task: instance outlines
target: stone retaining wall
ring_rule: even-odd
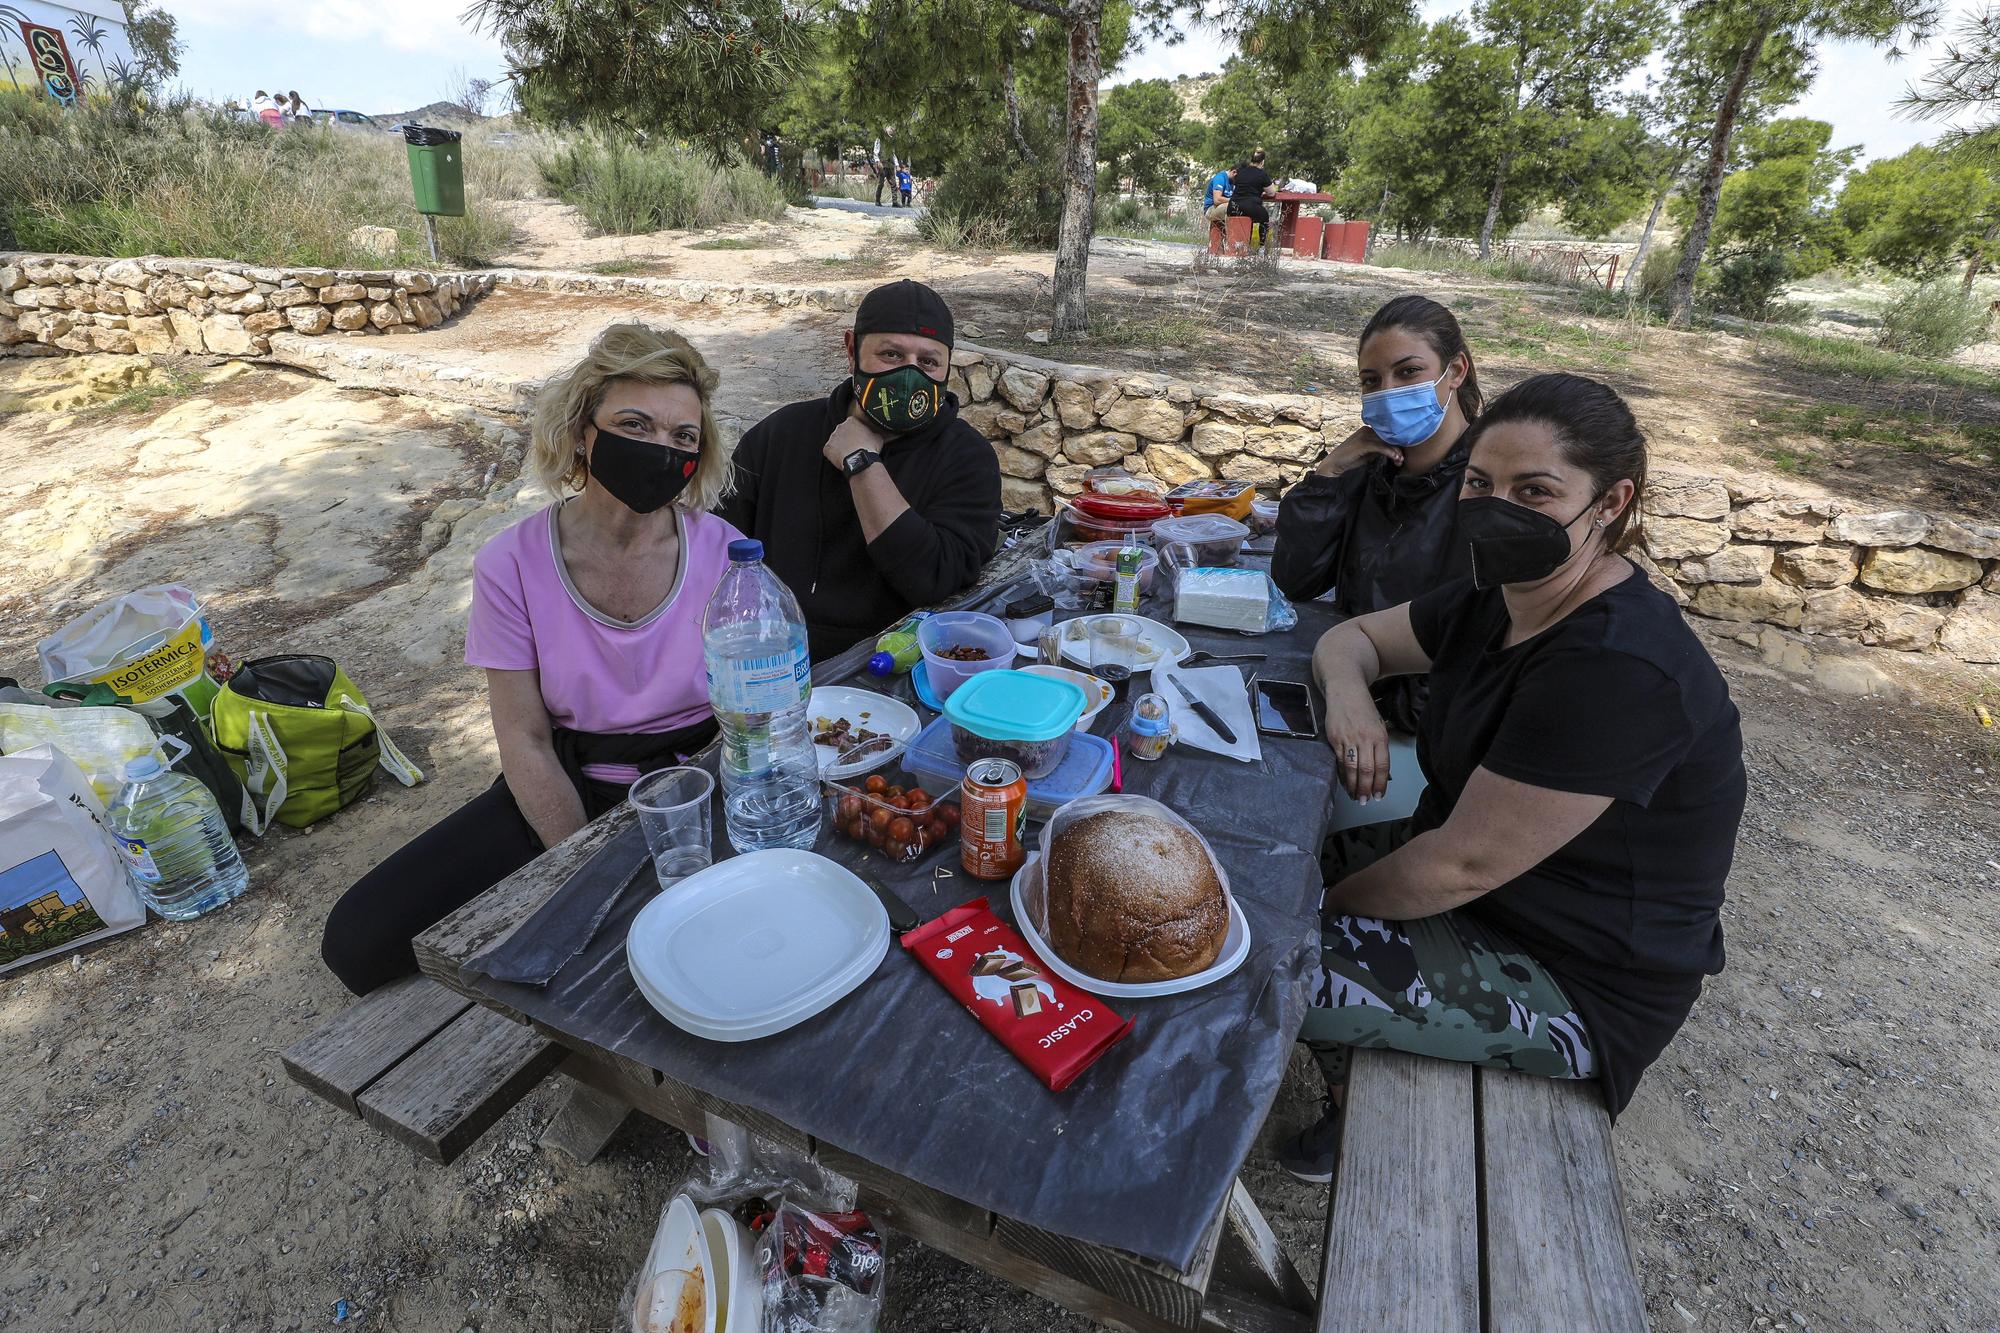
[[[604,275],[497,268],[484,274],[500,286],[522,290],[567,293],[619,292],[644,294],[694,305],[706,304],[719,307],[754,306],[773,308],[805,307],[839,312],[856,309],[866,288],[823,285],[791,285],[772,283],[747,283],[661,277]]]
[[[2000,528],[1907,511],[1865,511],[1837,500],[1664,471],[1650,479],[1636,559],[1684,608],[1722,620],[1763,623],[1908,651],[1936,648],[1967,662],[2000,662]],[[1324,449],[1360,426],[1357,409],[1310,396],[1207,393],[1163,376],[1120,374],[962,344],[955,350],[950,385],[962,404],[961,415],[992,442],[1001,463],[1006,507],[1050,510],[1053,501],[1077,494],[1092,466],[1119,464],[1172,485],[1209,477],[1248,480],[1272,496],[1299,478]]]
[[[68,258],[40,255],[0,255],[0,346],[33,343],[73,352],[265,355],[273,333],[283,331],[309,335],[413,332],[437,325],[493,287],[491,276],[424,272],[269,268],[213,260]]]

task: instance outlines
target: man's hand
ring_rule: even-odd
[[[823,455],[830,464],[839,470],[848,456],[857,450],[864,449],[880,452],[886,439],[861,417],[850,415],[832,433],[823,449]]]

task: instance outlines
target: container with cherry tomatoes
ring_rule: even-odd
[[[960,812],[957,787],[936,795],[919,785],[917,779],[895,768],[840,782],[823,781],[827,821],[837,835],[876,849],[895,863],[915,861],[943,845],[957,846]]]

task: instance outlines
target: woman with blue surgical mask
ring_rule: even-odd
[[[1349,618],[1401,604],[1467,571],[1465,543],[1458,538],[1456,501],[1466,465],[1464,435],[1480,411],[1482,399],[1473,360],[1458,323],[1447,307],[1420,295],[1408,295],[1391,300],[1374,314],[1361,334],[1358,351],[1361,427],[1332,449],[1281,500],[1271,575],[1281,590],[1294,599],[1313,599],[1332,590],[1335,608]],[[1425,683],[1420,677],[1384,682],[1377,701],[1391,730],[1414,734],[1424,703]]]

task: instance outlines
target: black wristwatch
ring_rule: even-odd
[[[880,453],[863,448],[852,451],[843,459],[842,470],[845,476],[852,478],[880,461]]]

